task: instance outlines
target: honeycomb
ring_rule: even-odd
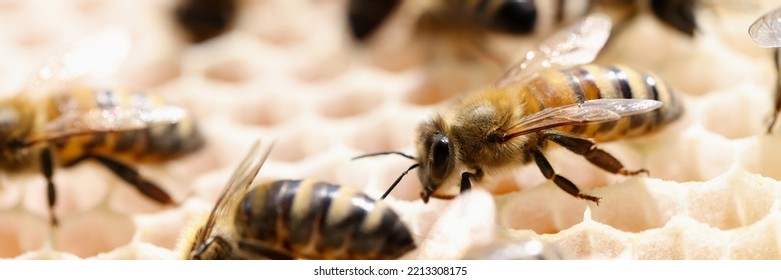
[[[111,24],[131,32],[134,46],[117,79],[156,92],[194,112],[209,144],[190,156],[161,164],[138,166],[141,173],[165,188],[180,205],[165,207],[148,200],[97,164],[88,162],[69,168],[56,168],[59,228],[49,227],[44,177],[37,173],[2,173],[0,199],[0,259],[178,259],[177,242],[193,221],[208,212],[233,171],[256,138],[276,142],[259,178],[312,178],[360,188],[376,198],[413,162],[392,156],[350,160],[353,156],[380,151],[413,152],[412,139],[416,126],[458,96],[488,83],[500,73],[495,69],[478,71],[468,66],[440,67],[422,49],[409,48],[410,16],[397,12],[367,46],[354,46],[345,26],[345,1],[239,0],[235,22],[228,32],[200,44],[190,44],[171,16],[178,1],[94,1],[8,0],[0,2],[0,60],[0,92],[9,96],[25,88],[24,79],[57,48],[88,31]],[[772,111],[776,75],[770,50],[755,47],[745,30],[759,15],[775,7],[769,1],[751,1],[753,6],[708,5],[696,10],[700,29],[693,39],[677,33],[646,13],[639,14],[598,60],[602,63],[618,63],[653,72],[667,80],[685,100],[686,116],[657,134],[598,145],[621,160],[629,168],[647,168],[651,174],[629,177],[609,174],[558,146],[545,151],[554,168],[588,193],[604,198],[599,206],[573,198],[542,177],[536,166],[526,166],[492,179],[453,200],[433,200],[425,205],[419,198],[420,185],[413,170],[386,200],[409,226],[420,245],[404,259],[459,259],[475,249],[498,241],[536,239],[555,246],[571,258],[626,259],[781,259],[781,137],[765,133]],[[496,44],[509,52],[521,50],[540,39],[528,38],[496,38]]]

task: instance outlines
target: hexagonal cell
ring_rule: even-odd
[[[252,77],[256,77],[259,73],[252,71],[250,66],[247,64],[246,60],[242,60],[237,58],[229,58],[222,60],[213,62],[207,66],[203,71],[203,75],[208,79],[213,81],[225,83],[240,83]]]
[[[70,217],[63,219],[53,242],[55,249],[72,253],[82,258],[96,255],[100,253],[110,251],[126,244],[131,240],[136,228],[130,217],[108,211],[104,208],[97,208],[93,210],[77,216]]]
[[[15,211],[6,211],[0,212],[0,224],[5,225],[0,228],[0,258],[10,258],[18,256],[28,251],[40,248],[44,243],[50,229],[48,219],[43,219],[25,212],[13,210]]]
[[[639,232],[664,226],[674,215],[682,212],[683,208],[682,202],[672,190],[674,188],[673,184],[650,179],[632,178],[624,182],[597,190],[592,195],[602,197],[600,206],[591,208],[593,220],[626,232]]]
[[[730,259],[774,260],[781,258],[781,231],[779,231],[778,224],[781,223],[781,216],[775,211],[774,213],[761,221],[747,228],[735,231],[729,240],[732,245],[730,255]]]
[[[311,127],[311,129],[303,130],[297,130],[281,132],[275,141],[274,147],[269,156],[270,159],[286,162],[296,162],[304,160],[316,154],[323,153],[333,146],[333,136],[331,130],[321,125],[319,126],[301,126],[304,127]]]
[[[55,185],[56,204],[54,210],[58,217],[63,218],[91,208],[101,203],[106,197],[111,182],[119,179],[104,167],[91,161],[86,161],[69,168],[55,168],[53,181]],[[42,217],[50,217],[47,199],[48,194],[45,180],[42,174],[35,174],[22,186],[25,192],[24,199],[25,208],[32,213],[38,214]]]
[[[740,228],[753,224],[769,214],[781,196],[781,187],[778,182],[758,175],[751,174],[734,167],[730,172],[695,187],[690,188],[685,196],[686,210],[690,217],[700,222],[725,230]]]
[[[672,219],[664,228],[651,230],[641,233],[637,236],[634,248],[634,258],[639,259],[673,260],[694,259],[723,259],[728,249],[726,241],[726,234],[719,230],[697,222],[687,217],[679,216]]]
[[[282,94],[270,94],[245,96],[236,99],[231,106],[230,113],[233,119],[241,123],[266,127],[277,126],[293,119],[307,108],[288,95]]]
[[[699,105],[701,106],[700,121],[703,127],[710,131],[717,133],[729,139],[737,139],[755,135],[765,132],[768,124],[766,121],[772,109],[764,98],[758,98],[756,96],[767,92],[766,89],[749,84],[736,87],[728,88],[722,91],[715,92],[703,98]],[[753,108],[748,110],[741,110],[740,113],[736,113],[741,108]]]
[[[781,168],[777,168],[781,165],[781,158],[776,151],[781,151],[781,138],[776,135],[771,134],[747,139],[741,142],[742,145],[736,158],[737,164],[749,172],[755,173],[781,181]]]
[[[352,91],[350,92],[325,97],[318,102],[317,111],[322,115],[329,118],[337,119],[357,116],[377,109],[381,104],[383,100],[383,97],[377,93]]]
[[[573,197],[560,189],[551,182],[546,182],[541,185],[516,193],[509,194],[496,201],[499,208],[499,224],[517,230],[531,230],[539,234],[552,234],[571,227],[582,221],[583,213],[587,206],[586,202]]]
[[[543,235],[538,238],[544,242],[550,242],[561,247],[563,251],[577,258],[582,259],[588,258],[593,259],[613,259],[619,257],[630,248],[630,238],[627,234],[608,226],[587,219],[583,222],[578,224],[555,235]]]
[[[372,153],[390,151],[398,151],[408,147],[412,141],[417,125],[417,120],[411,120],[407,117],[403,116],[388,116],[391,118],[381,119],[375,118],[361,121],[348,126],[343,127],[342,142],[349,147],[368,153]]]

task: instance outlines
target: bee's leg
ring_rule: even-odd
[[[477,167],[475,173],[464,172],[462,175],[460,185],[460,193],[463,193],[467,191],[471,190],[471,180],[475,180],[479,181],[483,177],[483,173],[482,169],[478,168]]]
[[[570,181],[564,177],[557,174],[548,161],[541,152],[537,149],[533,149],[531,152],[534,159],[537,165],[542,173],[547,179],[551,179],[557,186],[571,195],[575,197],[595,202],[598,205],[601,198],[588,195],[580,193],[580,191],[575,184]]]
[[[772,118],[767,133],[770,134],[777,120],[779,112],[781,112],[781,48],[777,48],[774,52],[774,55],[777,72],[777,82],[775,96],[775,109],[772,113],[771,118]]]
[[[244,257],[247,259],[254,259],[265,258],[273,260],[291,260],[295,258],[289,254],[270,247],[267,245],[260,242],[245,239],[241,239],[238,243],[238,248],[243,249],[239,251],[246,252],[252,252],[252,254]]]
[[[155,184],[146,180],[133,168],[125,164],[107,157],[99,155],[90,155],[89,157],[93,158],[109,169],[119,177],[128,183],[132,185],[144,195],[160,203],[172,205],[176,204],[167,193]]]
[[[49,208],[50,216],[50,222],[52,226],[58,226],[58,220],[54,212],[54,208],[56,201],[56,193],[55,186],[53,182],[53,164],[51,152],[50,148],[44,148],[41,153],[41,168],[47,182],[47,199]]]
[[[467,191],[471,190],[471,185],[470,176],[471,178],[473,174],[471,173],[466,172],[462,173],[460,184],[460,193],[464,193]]]
[[[583,156],[591,163],[607,171],[615,174],[619,174],[627,176],[635,175],[641,173],[649,173],[647,169],[631,170],[626,170],[621,162],[607,152],[596,147],[595,143],[592,141],[587,139],[574,137],[553,133],[546,133],[543,137],[556,143],[579,155]]]

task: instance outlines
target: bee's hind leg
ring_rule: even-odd
[[[163,204],[174,205],[176,204],[168,194],[157,185],[145,179],[133,168],[123,163],[107,157],[99,155],[89,154],[69,162],[64,165],[67,166],[72,166],[86,159],[94,159],[106,167],[123,180],[133,186],[144,195],[151,199]]]
[[[176,204],[168,194],[157,185],[145,179],[133,168],[123,163],[107,157],[99,155],[90,156],[108,168],[123,180],[132,185],[144,195],[158,202],[165,204],[172,205]]]
[[[536,163],[540,170],[547,179],[551,179],[557,186],[571,195],[575,197],[595,202],[598,205],[601,198],[580,193],[580,191],[574,183],[563,177],[555,173],[555,171],[547,160],[542,153],[542,152],[537,149],[533,149],[531,153]]]
[[[50,217],[50,222],[52,226],[58,226],[58,220],[54,211],[54,207],[56,203],[56,191],[55,186],[53,180],[53,164],[51,152],[50,148],[44,148],[41,153],[41,169],[47,182],[47,200],[49,209]]]
[[[649,174],[648,170],[644,169],[634,170],[629,170],[625,169],[622,163],[614,157],[605,151],[597,148],[594,142],[587,139],[574,137],[553,133],[545,133],[543,138],[554,142],[577,154],[585,157],[588,161],[604,170],[615,174],[619,174],[627,176],[635,175],[641,173]]]

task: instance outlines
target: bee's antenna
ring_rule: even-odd
[[[420,164],[416,163],[411,166],[399,176],[381,197],[381,200],[384,200],[396,186],[400,181],[407,173],[413,169],[418,167],[419,165]],[[400,154],[402,153],[393,152],[389,152],[392,153]]]
[[[415,157],[405,154],[401,152],[395,151],[391,151],[387,152],[382,152],[367,154],[359,156],[352,158],[352,160],[375,156],[384,155],[394,154],[399,155],[412,160],[417,160]]]

